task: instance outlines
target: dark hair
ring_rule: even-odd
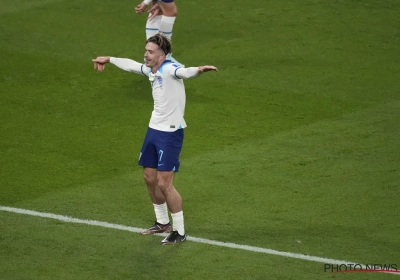
[[[159,46],[166,55],[170,53],[171,53],[172,47],[169,38],[164,35],[160,33],[157,33],[157,34],[151,37],[146,40],[146,44],[149,43],[153,43]]]

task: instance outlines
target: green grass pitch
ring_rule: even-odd
[[[400,2],[395,0],[359,0],[183,1],[177,0],[179,12],[174,28],[173,55],[186,66],[215,65],[220,70],[185,82],[187,95],[185,140],[175,184],[184,199],[185,226],[189,236],[359,263],[397,264],[400,270],[399,212],[400,180]],[[91,59],[103,55],[132,58],[139,61],[143,59],[145,17],[134,14],[135,1],[87,0],[0,0],[0,205],[143,228],[153,223],[154,215],[137,161],[152,109],[149,80],[141,76],[124,72],[110,64],[103,73],[94,72]],[[164,247],[159,245],[160,237],[76,224],[0,211],[0,279],[297,279],[394,279],[396,275],[371,273],[335,274],[325,272],[323,263],[220,247],[188,241],[178,246]]]

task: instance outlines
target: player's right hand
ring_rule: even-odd
[[[218,68],[214,66],[204,65],[206,66],[202,66],[198,67],[198,72],[201,73],[207,72],[210,71],[218,71]]]
[[[110,57],[97,57],[96,59],[92,59],[92,62],[94,62],[94,69],[99,71],[100,72],[104,70],[105,68],[105,64],[110,62]]]
[[[135,10],[137,14],[141,14],[144,13],[147,7],[147,3],[146,5],[143,1],[142,3],[135,7]]]
[[[148,19],[151,20],[158,15],[162,15],[162,11],[159,5],[157,4],[156,4],[152,6],[151,9],[148,10],[148,13],[150,13],[150,15]]]

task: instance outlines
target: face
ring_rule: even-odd
[[[145,60],[145,65],[148,67],[153,68],[154,66],[161,65],[162,63],[165,59],[165,55],[164,53],[159,46],[153,43],[150,42],[146,44],[145,51],[145,56],[144,54]]]

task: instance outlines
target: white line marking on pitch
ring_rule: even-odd
[[[281,256],[297,259],[312,261],[321,263],[336,264],[344,264],[355,263],[357,262],[352,262],[319,257],[295,253],[278,251],[276,250],[252,246],[236,244],[236,243],[223,242],[189,236],[188,235],[187,240],[195,242],[218,246],[255,252]],[[69,223],[85,224],[88,225],[97,226],[138,233],[139,233],[144,229],[139,228],[104,222],[92,220],[87,220],[74,218],[66,216],[23,209],[10,207],[0,206],[0,210],[3,211],[33,216],[53,219]]]

